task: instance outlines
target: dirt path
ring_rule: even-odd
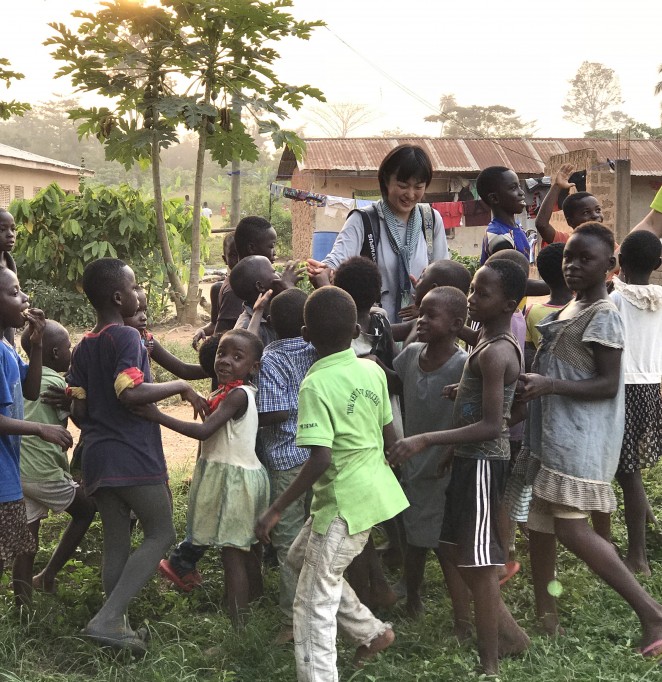
[[[195,462],[197,447],[197,442],[187,437],[181,435],[169,429],[162,428],[162,441],[167,464],[171,472],[182,469],[192,470]],[[192,408],[187,404],[180,405],[168,406],[163,407],[163,412],[183,420],[192,420]],[[80,433],[70,420],[68,427],[74,438],[77,443]]]

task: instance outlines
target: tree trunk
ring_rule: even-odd
[[[230,228],[235,229],[240,219],[241,200],[240,193],[241,182],[240,169],[241,165],[239,159],[233,160],[231,167],[232,172],[231,179],[231,197],[230,220]],[[239,97],[235,95],[232,99],[232,110],[236,115],[240,116],[242,107]]]
[[[185,291],[177,271],[168,239],[164,216],[160,174],[160,164],[159,147],[155,134],[151,149],[151,161],[155,211],[157,232],[168,279],[172,289],[172,294],[178,318],[179,320],[184,303]]]
[[[202,190],[205,156],[208,118],[204,116],[198,132],[199,142],[196,163],[194,190],[191,244],[191,255],[188,286],[183,314],[180,321],[186,324],[196,325],[197,320],[197,310],[200,297],[199,291],[201,262],[200,247],[200,225],[202,198]],[[206,105],[211,102],[211,87],[207,82],[204,100]]]

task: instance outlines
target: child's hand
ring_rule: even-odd
[[[280,279],[282,283],[282,290],[293,287],[302,280],[306,270],[306,266],[299,266],[296,261],[288,261]]]
[[[447,398],[451,400],[456,400],[457,394],[459,384],[452,384],[444,387],[441,394],[442,397]]]
[[[265,513],[261,515],[256,524],[254,531],[257,538],[263,543],[268,544],[271,542],[269,534],[274,527],[279,521],[281,517],[281,513],[276,510],[271,506]]]
[[[206,399],[191,387],[187,385],[187,387],[180,394],[181,399],[190,402],[194,409],[194,420],[199,416],[203,419],[210,413],[210,408]]]
[[[259,295],[253,306],[253,313],[264,313],[264,310],[271,299],[273,295],[273,291],[274,290],[270,289]]]
[[[38,436],[43,440],[47,442],[52,443],[61,447],[65,450],[73,446],[73,439],[69,431],[60,425],[40,424]]]
[[[516,398],[522,402],[526,402],[544,395],[553,393],[554,381],[552,378],[536,374],[529,373],[520,375],[516,391]]]
[[[47,390],[40,394],[40,398],[43,403],[69,412],[71,409],[72,398],[66,393],[65,389],[55,386],[50,386]]]
[[[46,322],[45,316],[42,310],[35,308],[29,308],[24,314],[29,326],[30,332],[30,341],[32,345],[39,345],[41,344]]]
[[[320,288],[329,285],[333,283],[333,271],[326,265],[313,259],[307,259],[307,270],[309,279],[314,288]]]
[[[129,406],[129,410],[134,414],[148,421],[159,423],[160,414],[161,414],[155,403],[148,403],[146,404]]]
[[[389,450],[387,454],[388,463],[392,466],[396,466],[402,464],[409,459],[420,452],[427,447],[426,439],[423,434],[412,436],[398,440]]]
[[[413,303],[401,309],[398,313],[399,318],[404,322],[412,321],[417,319],[419,315],[419,308]]]
[[[197,352],[199,343],[206,338],[206,333],[204,328],[199,328],[196,332],[192,340],[192,346]]]
[[[451,467],[454,455],[454,447],[450,446],[445,453],[439,461],[436,473],[437,478],[444,478],[448,474]]]
[[[561,166],[555,178],[554,183],[556,185],[562,189],[569,189],[575,186],[575,184],[569,182],[569,177],[573,173],[575,169],[574,165],[570,163],[566,163]]]

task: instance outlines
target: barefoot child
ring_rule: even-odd
[[[123,318],[133,316],[138,306],[136,281],[132,269],[119,259],[103,258],[88,264],[83,274],[83,288],[97,314],[97,326],[85,335],[73,351],[69,382],[72,398],[72,415],[80,419],[83,442],[82,469],[84,487],[88,495],[93,495],[102,520],[104,540],[102,574],[106,602],[84,629],[83,634],[100,645],[130,650],[138,655],[146,652],[145,642],[129,625],[127,613],[130,602],[154,573],[161,558],[175,540],[170,495],[167,486],[167,473],[159,427],[131,413],[128,407],[149,403],[179,394],[193,404],[196,412],[208,411],[206,403],[188,384],[180,380],[152,385],[148,355],[136,330],[123,324]],[[131,552],[130,511],[135,513],[144,531],[144,541]]]
[[[19,461],[21,436],[35,436],[66,449],[72,446],[71,434],[62,426],[23,421],[23,399],[38,400],[42,367],[42,339],[45,322],[44,314],[41,310],[29,308],[28,298],[21,290],[15,273],[10,268],[0,268],[0,334],[4,335],[7,330],[21,327],[28,321],[32,351],[30,355],[30,364],[26,365],[19,357],[14,348],[3,338],[0,342],[0,573],[4,567],[5,562],[35,551],[34,539],[28,528],[20,478]],[[17,605],[29,605],[32,593],[32,576],[25,561],[14,562],[13,587]]]
[[[303,336],[315,346],[320,358],[311,368],[300,388],[297,445],[311,448],[311,454],[298,476],[260,519],[256,527],[256,535],[266,543],[283,510],[313,486],[311,516],[290,548],[287,559],[299,576],[294,603],[294,637],[298,681],[337,680],[336,624],[357,647],[356,665],[390,646],[395,637],[391,626],[378,620],[359,600],[343,576],[344,570],[366,545],[372,526],[394,516],[407,506],[407,501],[384,457],[384,443],[393,443],[392,415],[384,373],[375,363],[356,357],[350,342],[360,332],[356,322],[356,307],[349,294],[335,287],[325,286],[311,294],[305,305]]]
[[[605,276],[615,263],[613,233],[598,223],[586,223],[577,228],[565,245],[563,266],[566,283],[577,294],[573,301],[538,324],[542,342],[533,366],[533,373],[522,376],[521,399],[530,400],[529,411],[530,460],[528,469],[533,485],[533,500],[529,517],[530,553],[537,613],[547,631],[553,633],[559,630],[556,602],[548,590],[549,583],[555,579],[556,538],[628,602],[639,618],[642,627],[641,654],[653,657],[662,654],[662,607],[645,592],[619,557],[612,543],[597,534],[588,524],[588,516],[593,511],[609,514],[617,507],[611,483],[617,468],[623,437],[625,408],[622,357],[624,342],[623,321],[616,307],[607,296]]]
[[[90,525],[96,513],[94,502],[84,494],[83,489],[72,479],[66,454],[59,445],[46,442],[35,436],[24,436],[21,441],[21,480],[25,501],[28,524],[38,550],[40,521],[47,517],[50,510],[56,513],[66,512],[71,518],[51,558],[45,568],[33,578],[33,587],[48,593],[56,593],[56,575],[72,556]],[[71,354],[71,342],[67,330],[55,321],[46,320],[42,343],[42,372],[40,395],[50,390],[63,391],[67,386],[61,374],[69,369]],[[39,399],[25,402],[25,418],[30,421],[66,427],[69,414]],[[29,327],[21,335],[21,347],[29,358],[32,353],[31,333]],[[24,574],[32,575],[35,553],[27,553],[16,560],[24,563]]]
[[[660,381],[662,377],[662,286],[650,284],[651,272],[660,267],[661,242],[652,232],[641,230],[629,234],[624,240],[619,253],[620,275],[614,278],[614,291],[610,297],[619,310],[624,321],[626,338],[623,359],[625,375],[625,429],[616,478],[623,491],[625,517],[628,534],[628,550],[624,562],[633,573],[651,574],[646,555],[646,523],[647,501],[640,470],[654,466],[662,453],[662,403],[660,391]]]
[[[453,463],[447,492],[441,533],[442,551],[446,552],[473,596],[476,628],[481,665],[487,674],[497,674],[499,654],[516,653],[528,647],[529,639],[515,622],[502,600],[498,580],[498,567],[505,565],[506,553],[500,542],[498,517],[508,473],[510,455],[508,422],[522,360],[519,343],[510,330],[512,316],[525,292],[526,276],[522,268],[509,260],[501,259],[492,261],[477,271],[470,290],[469,315],[482,324],[477,343],[467,359],[455,399],[452,430],[423,433],[400,440],[388,451],[391,465],[401,464],[428,447],[455,445],[454,450],[445,454],[445,459]],[[455,622],[469,622],[469,613],[455,611]],[[453,601],[454,607],[469,602],[461,597]],[[449,580],[449,588],[459,583]]]
[[[466,294],[451,286],[436,286],[421,300],[416,330],[419,342],[410,344],[394,359],[394,368],[403,390],[406,436],[452,428],[453,402],[440,399],[444,386],[459,383],[468,354],[456,345],[457,334],[465,323],[467,312]],[[456,571],[448,568],[448,558],[440,546],[439,541],[442,524],[448,476],[440,477],[437,472],[440,460],[447,448],[431,446],[403,464],[401,483],[411,505],[403,513],[407,544],[404,569],[407,592],[407,613],[412,617],[420,617],[425,611],[420,595],[428,549],[435,552],[448,583],[458,576]],[[469,623],[455,622],[456,633],[466,636]],[[469,605],[456,608],[457,613],[468,611]],[[448,588],[453,598],[460,590]]]
[[[161,412],[153,406],[144,407],[140,414],[179,433],[201,441],[200,457],[197,461],[190,489],[187,519],[187,538],[193,551],[198,551],[200,555],[210,546],[220,547],[224,570],[230,616],[233,623],[239,626],[250,601],[262,595],[262,585],[259,546],[252,530],[259,515],[267,508],[269,499],[269,482],[266,470],[257,458],[255,451],[258,417],[255,401],[256,388],[247,382],[258,370],[263,347],[258,337],[244,330],[235,329],[225,333],[219,341],[215,364],[219,387],[209,398],[210,414],[202,424],[182,421]],[[182,580],[176,575],[170,579],[177,583]]]

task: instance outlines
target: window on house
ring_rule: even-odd
[[[10,191],[10,185],[0,184],[0,207],[4,208],[8,207],[11,200]]]
[[[22,186],[15,186],[14,189],[14,198],[17,199],[23,199],[24,197],[24,187]]]

